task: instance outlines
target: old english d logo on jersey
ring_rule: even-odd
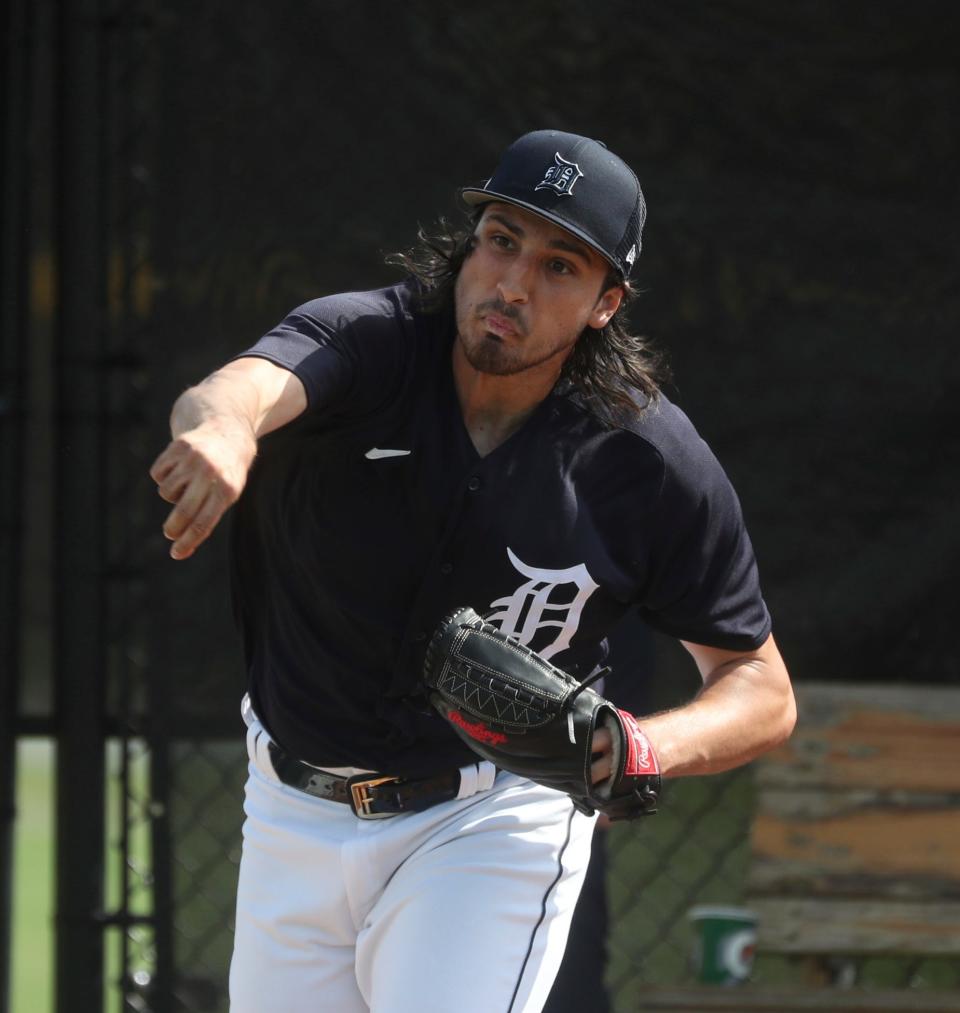
[[[578,629],[583,608],[591,595],[599,587],[582,563],[565,569],[543,569],[526,564],[508,547],[508,558],[519,573],[529,579],[518,587],[510,596],[497,599],[491,603],[493,613],[485,617],[486,621],[499,627],[501,632],[536,650],[543,658],[548,659],[567,648]],[[540,630],[559,631],[545,644],[531,644]]]
[[[542,180],[534,189],[536,190],[551,189],[563,196],[571,196],[574,185],[584,174],[576,163],[565,160],[560,154],[556,152],[554,164],[548,167]]]

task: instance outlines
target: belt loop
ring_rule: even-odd
[[[256,741],[258,728],[252,724],[246,729],[246,744],[249,761],[255,764],[257,763]]]
[[[256,744],[256,762],[259,769],[271,780],[277,783],[281,783],[279,777],[275,769],[270,755],[269,748],[271,741],[270,737],[266,731],[260,725],[260,731],[257,737]]]
[[[496,768],[494,764],[488,761],[481,761],[460,768],[460,786],[456,798],[463,799],[471,796],[479,792],[489,790],[493,785],[496,774]]]
[[[478,765],[478,791],[485,791],[489,790],[493,787],[497,773],[497,769],[494,763],[487,761],[480,761]]]
[[[467,798],[476,793],[479,772],[478,769],[478,764],[470,764],[459,769],[460,777],[460,785],[456,798],[459,799]]]
[[[248,695],[245,695],[241,707],[241,713],[247,726],[246,740],[248,756],[251,763],[269,780],[276,783],[280,783],[280,779],[274,767],[269,753],[270,737],[252,709]]]
[[[251,701],[248,693],[245,693],[241,702],[240,712],[245,724],[249,728],[257,719],[253,710]]]

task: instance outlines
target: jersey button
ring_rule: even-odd
[[[439,569],[441,574],[445,576],[449,575],[453,572],[454,566],[449,562],[445,562],[440,565]]]
[[[480,478],[474,475],[469,481],[467,487],[469,491],[474,492],[478,491],[482,485]]]

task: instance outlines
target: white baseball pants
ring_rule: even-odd
[[[235,945],[230,974],[231,1013],[538,1013],[546,999],[563,954],[571,919],[587,866],[594,820],[575,811],[566,795],[501,772],[491,789],[418,812],[377,820],[359,820],[345,804],[318,799],[280,783],[269,762],[266,732],[255,722],[248,737],[250,764],[246,791],[244,837],[237,900]]]

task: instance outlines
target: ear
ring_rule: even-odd
[[[588,319],[588,324],[591,328],[599,330],[603,328],[615,314],[621,305],[624,293],[623,288],[618,285],[610,288],[602,293]]]

